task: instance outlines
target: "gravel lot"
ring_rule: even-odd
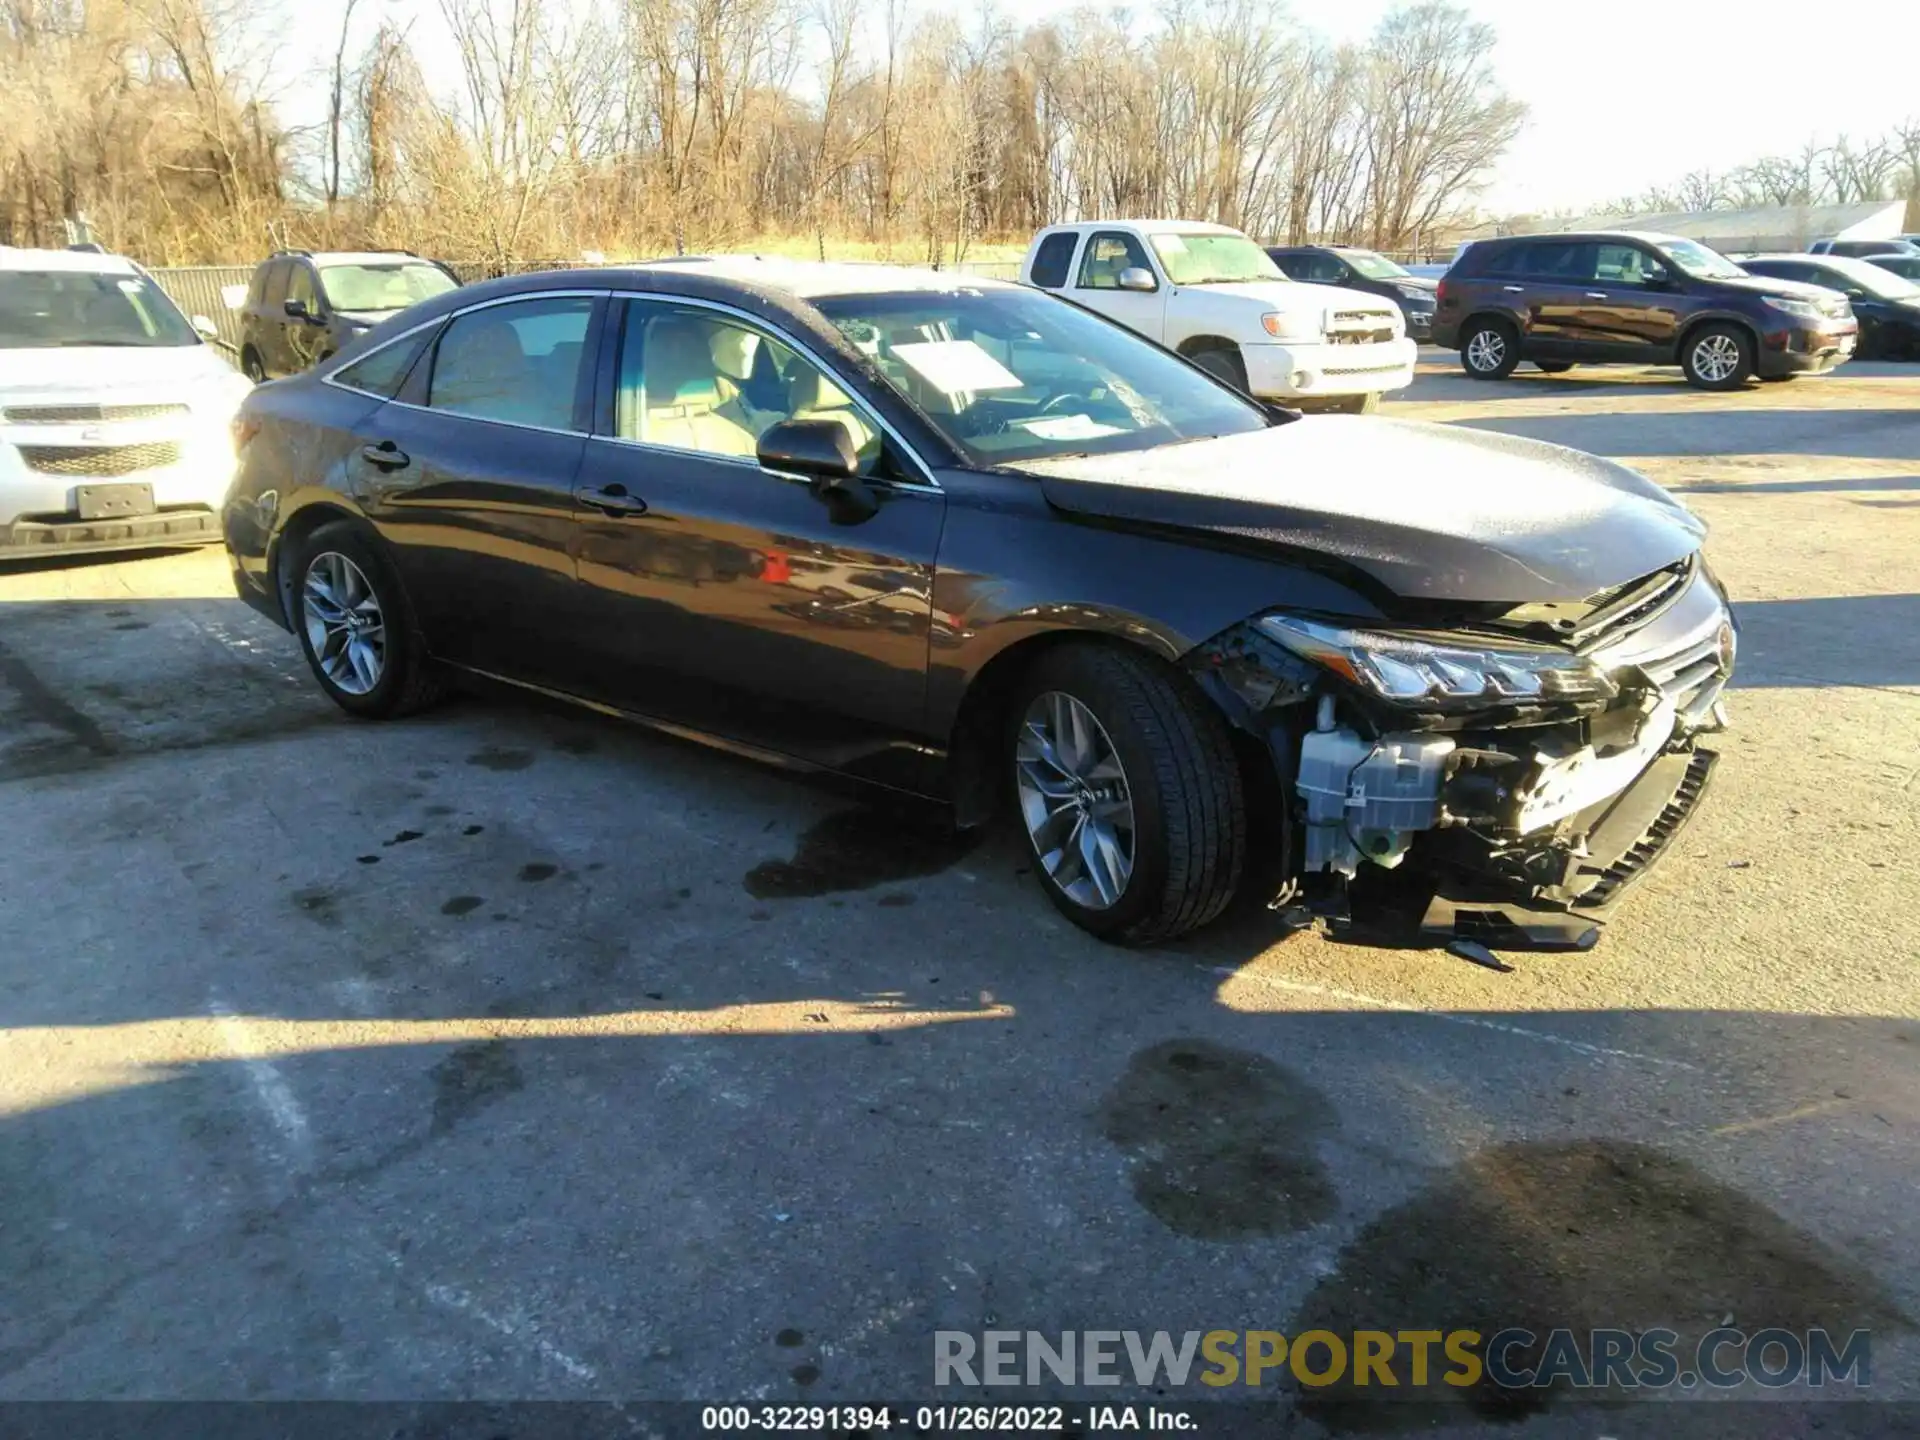
[[[213,551],[0,573],[0,1397],[928,1399],[935,1329],[1299,1329],[1316,1319],[1397,1328],[1497,1323],[1872,1325],[1876,1393],[1920,1393],[1920,1206],[1920,865],[1920,367],[1852,365],[1836,376],[1703,396],[1664,371],[1590,370],[1477,385],[1436,361],[1390,412],[1525,434],[1625,458],[1683,495],[1713,526],[1710,554],[1740,605],[1744,647],[1718,786],[1697,822],[1589,954],[1517,957],[1504,975],[1431,951],[1384,951],[1283,934],[1262,911],[1157,953],[1102,948],[1053,915],[1005,833],[964,852],[843,794],[587,716],[478,699],[396,726],[354,724],[318,696],[290,639],[237,604]],[[1302,1435],[1376,1427],[1378,1419],[1310,1405],[1284,1422]],[[1503,1434],[1597,1433],[1553,1406]]]

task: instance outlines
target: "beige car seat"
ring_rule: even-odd
[[[877,456],[881,445],[881,436],[853,406],[849,397],[811,365],[802,361],[794,366],[788,381],[788,402],[790,418],[797,420],[831,420],[845,428],[864,471]]]
[[[716,454],[747,457],[754,454],[756,433],[734,415],[722,412],[721,374],[714,357],[712,322],[675,317],[654,321],[646,329],[642,354],[642,400],[638,439],[644,442]]]

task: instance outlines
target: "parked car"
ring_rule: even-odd
[[[396,717],[430,703],[448,673],[479,674],[633,717],[737,752],[828,770],[947,803],[961,825],[983,824],[1003,800],[1024,831],[1041,886],[1066,916],[1097,935],[1141,943],[1182,933],[1219,915],[1264,847],[1322,908],[1369,904],[1369,879],[1406,862],[1467,925],[1590,931],[1692,810],[1714,761],[1695,741],[1719,726],[1735,640],[1725,596],[1699,556],[1702,525],[1661,490],[1621,464],[1526,440],[1398,420],[1356,425],[1262,405],[1118,324],[1026,286],[914,270],[731,258],[494,280],[433,299],[306,374],[252,391],[242,410],[239,471],[223,512],[238,593],[298,637],[319,687],[351,714]]]
[[[1817,285],[1845,296],[1859,325],[1859,353],[1864,357],[1883,359],[1920,359],[1920,284],[1869,261],[1834,255],[1821,256],[1787,254],[1754,258],[1746,263],[1752,274]]]
[[[210,543],[221,539],[216,512],[233,470],[232,419],[249,385],[208,339],[216,332],[209,318],[184,316],[150,276],[129,259],[95,252],[0,248],[0,561],[62,553]]]
[[[1867,263],[1872,264],[1908,280],[1920,281],[1920,254],[1883,254],[1863,257]]]
[[[1435,303],[1436,280],[1416,276],[1404,267],[1370,250],[1343,246],[1296,246],[1292,247],[1268,247],[1267,254],[1283,272],[1296,281],[1324,285],[1335,285],[1376,295],[1393,301],[1401,310],[1408,335],[1417,342],[1429,340]]]
[[[1554,374],[1579,363],[1679,364],[1690,384],[1714,390],[1735,390],[1757,373],[1763,380],[1830,369],[1852,354],[1858,327],[1843,298],[1817,287],[1777,278],[1757,278],[1702,244],[1682,237],[1636,232],[1592,232],[1475,241],[1440,281],[1433,343],[1459,351],[1466,374],[1479,379],[1504,379],[1523,358]]]
[[[1870,240],[1837,240],[1828,238],[1814,241],[1808,248],[1808,253],[1851,258],[1863,258],[1870,255],[1884,253],[1912,253],[1920,256],[1920,246],[1905,238]]]
[[[404,252],[334,252],[280,251],[256,267],[242,311],[241,369],[256,382],[297,373],[336,353],[342,345],[407,307],[458,287],[458,279],[444,265]]]
[[[1364,413],[1376,409],[1380,393],[1411,384],[1416,354],[1398,307],[1356,290],[1295,284],[1246,235],[1227,227],[1193,222],[1122,220],[1051,227],[1038,233],[1021,267],[1020,280],[1095,310],[1175,352],[1246,393],[1300,408]]]

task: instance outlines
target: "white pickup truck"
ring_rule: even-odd
[[[1090,221],[1052,227],[1038,233],[1021,267],[1020,281],[1058,294],[1135,330],[1249,394],[1300,408],[1364,413],[1376,408],[1380,393],[1411,384],[1416,354],[1397,305],[1361,291],[1295,282],[1282,273],[1259,245],[1237,230],[1200,221]]]

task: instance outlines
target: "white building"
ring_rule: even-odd
[[[1564,220],[1540,221],[1528,233],[1555,231],[1624,230],[1660,233],[1691,238],[1722,252],[1804,251],[1817,239],[1884,240],[1901,235],[1907,202],[1896,200],[1845,204],[1686,212],[1666,212],[1625,215],[1590,215]]]

